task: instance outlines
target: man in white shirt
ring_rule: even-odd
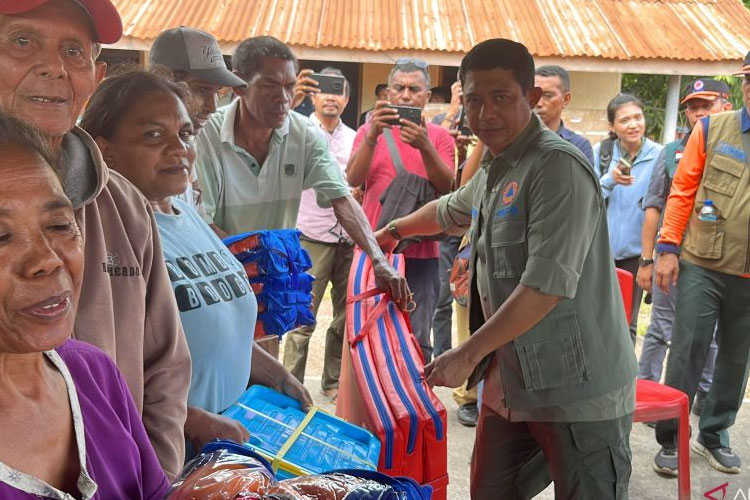
[[[331,298],[333,309],[333,319],[326,333],[324,365],[320,389],[334,402],[337,396],[346,314],[347,281],[353,255],[353,243],[338,221],[332,209],[318,207],[314,190],[308,189],[303,192],[296,226],[302,233],[302,245],[309,252],[313,262],[313,267],[310,272],[315,276],[313,310],[316,315],[328,283],[332,283]],[[345,124],[340,118],[348,103],[350,89],[349,83],[345,78],[344,95],[313,93],[311,97],[315,112],[308,118],[321,130],[327,141],[331,152],[343,175],[347,164],[356,132]],[[303,383],[309,342],[315,326],[299,328],[287,334],[284,355],[284,365]],[[331,67],[322,69],[321,74],[343,76],[340,70]]]

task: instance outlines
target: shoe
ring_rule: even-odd
[[[655,455],[653,463],[653,468],[658,474],[670,477],[676,477],[678,470],[677,449],[662,447],[660,451]]]
[[[472,403],[459,406],[457,414],[459,423],[465,426],[470,427],[474,427],[477,425],[478,417],[478,409],[476,403]]]
[[[695,396],[694,401],[692,407],[692,413],[697,416],[700,416],[702,412],[705,405],[705,401],[707,396],[706,392],[698,391]]]
[[[739,474],[741,470],[741,461],[738,455],[733,452],[731,448],[725,447],[710,449],[706,447],[697,439],[691,443],[691,449],[698,454],[703,456],[713,468],[719,471],[730,474]]]

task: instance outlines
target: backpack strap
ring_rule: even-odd
[[[614,139],[608,138],[603,140],[600,144],[599,155],[599,161],[600,177],[604,176],[608,172],[609,166],[612,160],[614,145]]]
[[[402,159],[397,147],[392,133],[390,129],[384,129],[383,132],[389,152],[397,174],[404,172],[405,170]]]

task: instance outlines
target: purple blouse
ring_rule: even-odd
[[[166,476],[158,462],[142,423],[140,415],[121,375],[110,358],[96,347],[74,340],[69,340],[55,350],[44,353],[64,377],[68,391],[72,412],[81,470],[78,480],[79,498],[102,500],[114,499],[145,500],[162,498],[169,486]],[[0,498],[7,500],[23,500],[45,498],[56,500],[72,500],[71,496],[52,487],[40,480],[4,465],[0,456]]]

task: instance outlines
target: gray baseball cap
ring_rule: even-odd
[[[212,35],[203,31],[186,27],[179,27],[161,32],[153,42],[149,55],[151,65],[157,65],[176,70],[184,71],[191,75],[207,82],[225,87],[238,87],[248,85],[245,81],[227,69],[217,41]]]

